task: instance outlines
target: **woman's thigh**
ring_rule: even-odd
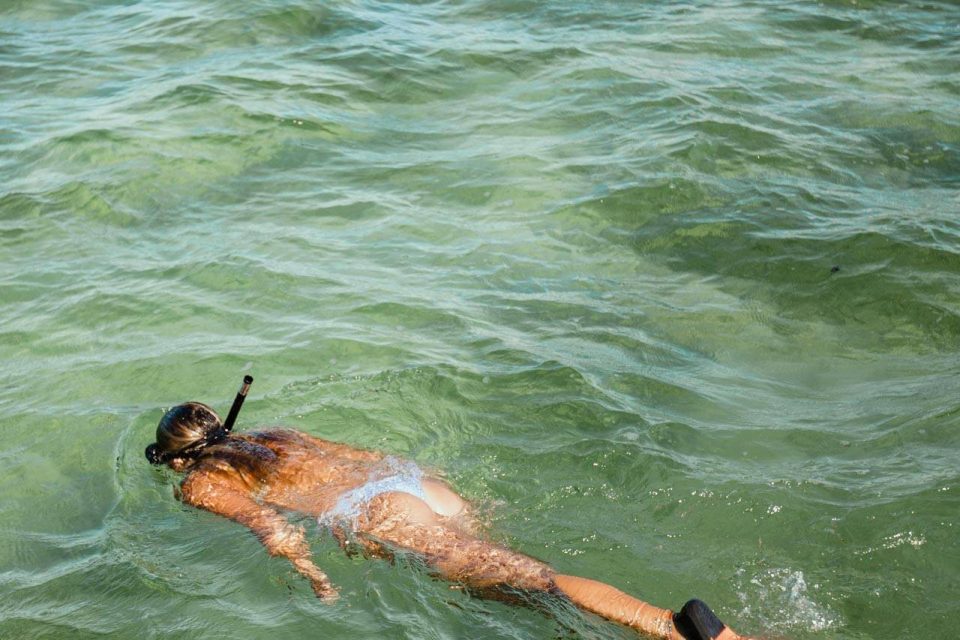
[[[380,555],[391,550],[403,550],[416,554],[443,578],[477,588],[508,586],[516,589],[546,591],[553,587],[553,572],[549,566],[535,559],[501,546],[495,545],[443,524],[427,503],[412,495],[400,493],[387,493],[377,497],[368,504],[367,511],[358,523],[358,532],[364,540],[376,547],[370,550]]]

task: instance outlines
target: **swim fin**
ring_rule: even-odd
[[[724,630],[725,626],[707,605],[703,601],[696,599],[690,599],[673,617],[674,627],[688,640],[715,640]]]

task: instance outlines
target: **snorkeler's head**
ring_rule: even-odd
[[[212,408],[199,402],[188,402],[174,407],[167,411],[161,419],[156,430],[156,442],[148,446],[145,452],[147,459],[153,464],[167,463],[175,459],[195,457],[204,447],[222,440],[228,435],[220,418]]]

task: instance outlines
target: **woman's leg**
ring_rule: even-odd
[[[386,493],[372,500],[359,521],[359,532],[370,552],[384,556],[384,546],[408,550],[420,556],[443,578],[461,583],[473,589],[483,591],[504,587],[531,592],[549,592],[565,596],[576,605],[612,621],[630,626],[643,633],[666,640],[685,640],[674,627],[671,611],[652,606],[610,586],[593,580],[557,574],[547,565],[530,557],[476,538],[461,531],[447,527],[425,501],[405,493]]]
[[[610,620],[626,625],[650,636],[672,640],[684,640],[684,636],[675,628],[672,611],[660,608],[633,597],[607,584],[589,579],[555,573],[553,580],[559,590],[576,605]]]
[[[504,586],[533,591],[546,591],[553,588],[552,570],[543,563],[503,547],[491,544],[447,524],[447,518],[436,514],[425,501],[407,493],[391,492],[376,497],[369,502],[364,513],[357,519],[357,532],[361,543],[374,555],[390,555],[391,551],[406,550],[420,556],[441,577],[479,590]]]

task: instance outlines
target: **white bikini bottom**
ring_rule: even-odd
[[[423,472],[414,462],[403,460],[389,455],[383,459],[371,473],[369,481],[341,495],[333,507],[318,517],[318,522],[321,526],[330,527],[337,525],[348,525],[351,529],[355,528],[357,519],[369,502],[379,495],[390,492],[403,492],[425,500],[425,494],[422,484]]]

